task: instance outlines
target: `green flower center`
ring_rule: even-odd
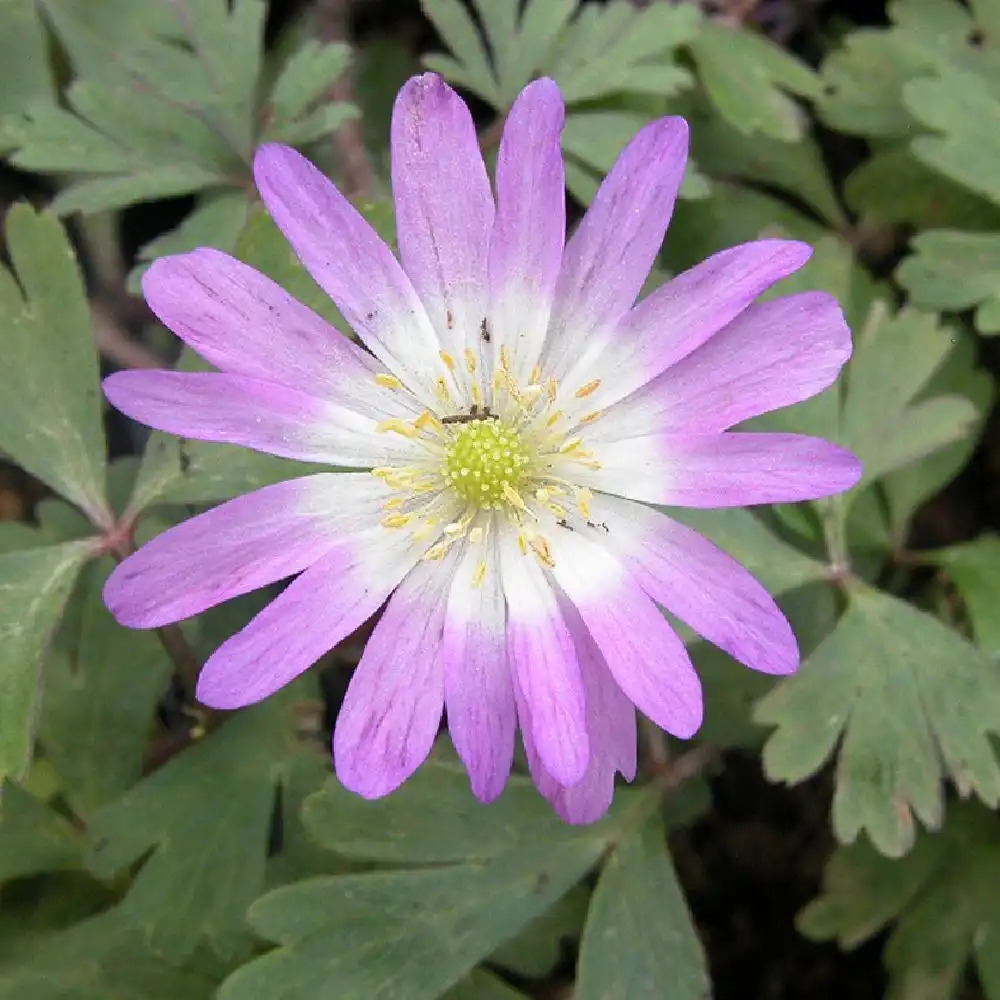
[[[497,508],[509,502],[508,491],[517,491],[527,477],[530,464],[530,456],[519,433],[497,418],[471,420],[461,425],[447,449],[443,461],[443,475],[460,497],[481,508]]]

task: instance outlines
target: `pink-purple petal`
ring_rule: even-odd
[[[268,486],[230,501],[179,524],[154,538],[116,567],[104,587],[104,601],[120,623],[133,628],[153,628],[188,618],[220,603],[304,570],[337,544],[345,530],[376,519],[386,490],[368,475],[323,473]]]
[[[553,296],[562,261],[566,224],[564,168],[560,140],[565,117],[564,105],[558,86],[550,79],[540,79],[530,84],[520,94],[507,117],[499,149],[496,170],[497,206],[489,247],[489,324],[495,349],[504,344],[511,350],[511,365],[516,377],[525,382],[538,360],[545,338]]]
[[[409,79],[396,97],[391,126],[391,167],[400,260],[445,348],[459,358],[468,345],[479,354],[480,326],[486,310],[487,247],[494,214],[493,194],[480,150],[475,126],[466,104],[438,75],[428,73]]]
[[[522,555],[509,538],[501,540],[501,562],[508,621],[507,644],[512,670],[530,713],[531,737],[545,770],[560,784],[569,785],[579,781],[585,774],[589,759],[585,695],[575,648],[551,586],[532,556]]]
[[[489,537],[482,552],[478,546],[469,546],[461,558],[448,595],[441,650],[444,674],[444,686],[449,732],[456,751],[467,768],[473,793],[486,803],[495,799],[504,788],[512,766],[516,726],[516,711],[506,645],[506,612],[495,542]],[[483,558],[487,567],[484,579],[477,583],[476,574]]]
[[[698,533],[663,514],[635,502],[602,495],[595,502],[599,504],[600,515],[616,526],[606,539],[646,593],[689,626],[748,667],[769,674],[783,675],[794,672],[799,662],[799,649],[790,625],[768,592],[743,566]]]
[[[411,460],[418,452],[413,442],[394,434],[376,432],[377,421],[347,408],[275,383],[245,376],[211,372],[193,373],[154,370],[117,372],[104,380],[104,392],[115,407],[137,421],[166,432],[198,440],[235,444],[286,458],[360,468]]]
[[[654,504],[711,508],[813,500],[849,490],[861,479],[862,463],[850,452],[827,441],[805,435],[729,432],[716,434],[667,434],[628,438],[596,449],[602,467],[597,471],[583,470],[577,477],[590,486],[610,494]]]
[[[639,584],[603,546],[583,538],[579,532],[562,532],[552,542],[555,566],[552,572],[561,588],[577,609],[588,632],[623,693],[641,711],[664,730],[681,738],[690,738],[701,725],[703,712],[701,685],[681,640]]]
[[[233,709],[259,702],[295,679],[372,615],[420,557],[420,551],[402,544],[399,536],[379,527],[340,542],[304,572],[240,631],[224,642],[206,662],[199,678],[196,693],[198,700],[212,708]]]
[[[268,211],[310,274],[339,307],[345,318],[372,353],[428,403],[434,400],[434,375],[429,360],[436,358],[440,345],[423,306],[407,275],[384,241],[356,209],[318,169],[294,149],[277,143],[260,146],[254,160],[254,178]]]
[[[310,309],[300,303],[265,275],[217,249],[201,248],[189,253],[156,259],[142,278],[144,297],[158,318],[200,355],[224,372],[270,381],[323,398],[346,398],[351,386],[369,382],[381,366]]]
[[[646,125],[626,146],[601,186],[579,226],[567,244],[556,288],[548,339],[543,357],[543,369],[560,379],[595,335],[603,339],[634,303],[661,246],[684,173],[688,147],[688,124],[680,117],[667,117]]]
[[[336,773],[343,786],[367,799],[382,797],[401,785],[425,761],[439,729],[444,702],[443,674],[440,647],[449,575],[447,567],[435,562],[419,562],[393,594],[368,641],[350,683],[335,724],[333,750]]]
[[[651,426],[663,431],[706,433],[725,430],[749,418],[808,399],[830,386],[851,354],[851,335],[838,304],[831,296],[820,292],[805,292],[753,305],[707,342],[637,392],[609,410],[594,427],[594,439],[610,441],[638,434]]]

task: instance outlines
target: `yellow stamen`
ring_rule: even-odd
[[[402,528],[409,524],[412,520],[412,515],[400,514],[392,514],[383,517],[380,523],[383,527],[395,529]]]
[[[479,563],[474,572],[472,580],[472,588],[479,588],[484,581],[487,571],[487,565],[485,561]]]
[[[585,519],[590,519],[591,510],[590,506],[593,496],[592,492],[586,487],[577,489],[575,498],[578,509]]]
[[[454,359],[448,352],[442,350],[438,352],[441,360],[450,371],[455,371],[456,363]]]
[[[381,387],[389,389],[398,389],[402,387],[401,381],[393,375],[385,373],[377,373],[374,377],[374,381]]]
[[[464,350],[464,355],[466,367],[470,374],[474,374],[477,369],[477,359],[475,354],[471,348],[467,347]]]
[[[399,418],[389,418],[379,423],[376,428],[377,432],[381,433],[388,432],[394,432],[408,438],[415,438],[418,433],[417,429],[412,425]]]
[[[587,383],[575,391],[575,398],[584,398],[592,394],[601,384],[601,378],[596,378]]]

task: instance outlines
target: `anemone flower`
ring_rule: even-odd
[[[207,706],[230,709],[257,702],[290,682],[385,604],[350,683],[332,738],[336,771],[343,785],[370,799],[396,789],[426,759],[446,711],[449,733],[480,800],[498,796],[510,772],[518,727],[536,785],[569,822],[589,822],[610,804],[616,772],[635,777],[637,709],[672,735],[691,738],[703,720],[700,681],[663,607],[749,668],[777,675],[793,672],[800,660],[794,634],[775,603],[746,569],[658,506],[710,508],[809,500],[849,489],[861,475],[856,457],[829,442],[801,435],[731,431],[745,419],[809,398],[831,384],[851,352],[850,335],[835,300],[819,292],[755,302],[762,292],[806,263],[811,251],[802,243],[769,238],[724,250],[636,301],[663,239],[685,168],[689,132],[683,119],[669,116],[646,125],[624,149],[568,243],[560,136],[565,113],[558,86],[544,78],[523,90],[508,115],[498,154],[494,195],[466,104],[438,77],[429,73],[406,82],[395,103],[390,141],[399,259],[344,196],[297,151],[277,144],[260,147],[253,168],[263,203],[303,264],[351,325],[360,347],[257,271],[216,250],[204,249],[155,261],[142,285],[153,312],[218,372],[127,371],[106,380],[106,396],[124,413],[162,431],[352,470],[291,479],[229,501],[164,532],[122,563],[107,582],[106,601],[121,623],[145,629],[184,619],[239,594],[295,576],[276,598],[207,660],[196,693]]]

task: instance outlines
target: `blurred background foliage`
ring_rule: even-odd
[[[0,1000],[509,1000],[787,997],[1000,1000],[1000,672],[1000,436],[994,408],[1000,326],[1000,0],[718,0],[714,2],[526,0],[0,0],[0,208],[5,216],[0,312]],[[371,804],[348,795],[329,773],[328,732],[365,635],[353,636],[288,691],[225,719],[197,707],[189,693],[201,658],[256,611],[267,594],[244,597],[158,635],[120,629],[99,599],[114,556],[207,505],[302,471],[297,463],[144,431],[104,407],[98,377],[115,368],[202,365],[158,325],[135,292],[153,258],[209,244],[237,254],[344,327],[258,206],[248,166],[260,141],[292,142],[320,164],[391,241],[387,121],[398,85],[423,67],[440,72],[472,102],[487,159],[494,155],[506,110],[530,78],[553,75],[569,103],[564,142],[571,213],[578,218],[626,140],[650,118],[680,112],[692,122],[693,158],[654,282],[730,244],[770,234],[815,244],[814,260],[779,289],[824,288],[839,298],[855,333],[855,355],[840,385],[754,424],[835,438],[864,458],[866,480],[847,496],[816,505],[682,514],[750,567],[780,599],[807,654],[800,674],[782,681],[751,674],[702,642],[690,648],[706,685],[707,721],[695,743],[681,746],[644,731],[641,779],[595,827],[567,828],[519,776],[495,806],[478,805],[443,739],[432,761],[392,798]]]

